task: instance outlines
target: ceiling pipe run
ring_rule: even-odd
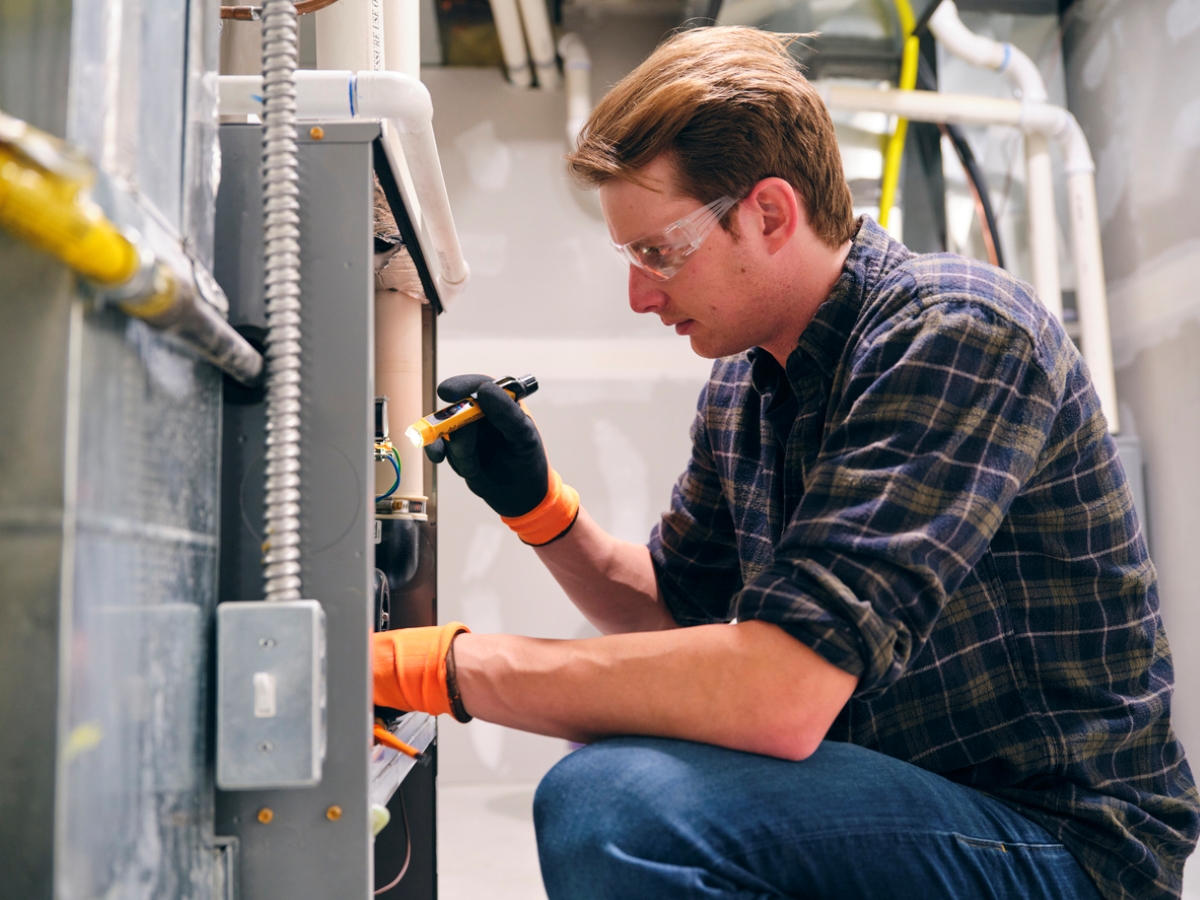
[[[297,114],[300,119],[338,119],[361,118],[386,120],[398,135],[431,247],[423,248],[439,264],[436,280],[440,300],[447,307],[465,288],[469,274],[454,223],[432,126],[433,105],[427,88],[418,80],[398,72],[365,72],[302,70],[296,72]],[[261,78],[257,76],[223,76],[219,77],[220,115],[260,114]]]
[[[494,23],[497,31],[509,81],[516,87],[525,88],[533,87],[533,77],[520,14],[516,0],[490,0]]]
[[[1048,141],[1045,135],[1027,131],[1025,143],[1026,175],[1026,195],[1028,199],[1028,226],[1033,285],[1044,305],[1061,321],[1063,316],[1058,251],[1058,228],[1052,167]],[[1033,103],[1048,102],[1048,92],[1039,70],[1030,57],[1010,43],[1001,43],[973,32],[962,22],[954,0],[943,0],[929,20],[929,28],[939,43],[945,50],[971,64],[1004,73],[1022,101]]]
[[[1087,363],[1111,433],[1119,431],[1110,331],[1094,179],[1095,167],[1088,143],[1075,117],[1068,110],[1046,102],[1022,101],[921,91],[880,90],[819,82],[815,85],[829,109],[862,112],[880,112],[926,122],[977,125],[1006,125],[1059,143],[1064,159],[1071,227],[1071,238],[1083,356]]]
[[[588,50],[580,36],[574,33],[567,33],[558,42],[558,51],[563,61],[563,65],[567,100],[567,114],[566,131],[569,146],[573,149],[577,146],[579,136],[592,110],[590,80],[592,64]]]
[[[537,78],[537,86],[544,90],[553,90],[559,86],[559,75],[553,35],[545,0],[518,0],[526,37]]]

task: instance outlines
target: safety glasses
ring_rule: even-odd
[[[659,231],[624,244],[611,243],[623,260],[643,271],[650,278],[657,281],[665,281],[677,274],[692,253],[698,249],[712,230],[730,209],[741,199],[724,195]]]

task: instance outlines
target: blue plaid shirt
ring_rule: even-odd
[[[1041,824],[1072,851],[1106,898],[1180,895],[1183,864],[1200,832],[1200,798],[1168,717],[1174,672],[1158,608],[1155,577],[1126,479],[1084,363],[1071,342],[1026,286],[998,269],[952,255],[915,255],[864,218],[838,282],[783,367],[761,349],[715,362],[692,428],[694,452],[649,543],[661,593],[680,625],[756,619],[774,623],[860,681],[827,739],[857,743],[987,792]]]

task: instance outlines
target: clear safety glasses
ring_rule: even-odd
[[[669,225],[660,231],[623,244],[611,243],[623,260],[643,271],[647,276],[657,281],[666,281],[680,271],[689,256],[697,250],[721,219],[741,199],[724,196]]]

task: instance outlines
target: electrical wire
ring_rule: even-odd
[[[374,891],[374,895],[377,896],[389,891],[396,887],[404,877],[409,867],[411,861],[412,847],[411,836],[404,798],[402,791],[399,793],[403,823],[405,828],[406,848],[405,860],[399,872],[392,882],[384,887]]]
[[[401,475],[401,464],[398,452],[393,445],[376,444],[376,449],[390,451],[382,458],[387,460],[393,467],[395,474],[395,479],[393,484],[384,494],[376,496],[376,502],[386,499],[393,495],[400,485]]]
[[[961,128],[952,124],[943,124],[938,127],[949,140],[968,178],[990,263],[1000,268],[1005,268],[1005,260],[1001,244],[995,215],[985,177]],[[923,90],[934,91],[938,89],[936,77],[926,58],[920,57],[918,69],[918,85]]]

